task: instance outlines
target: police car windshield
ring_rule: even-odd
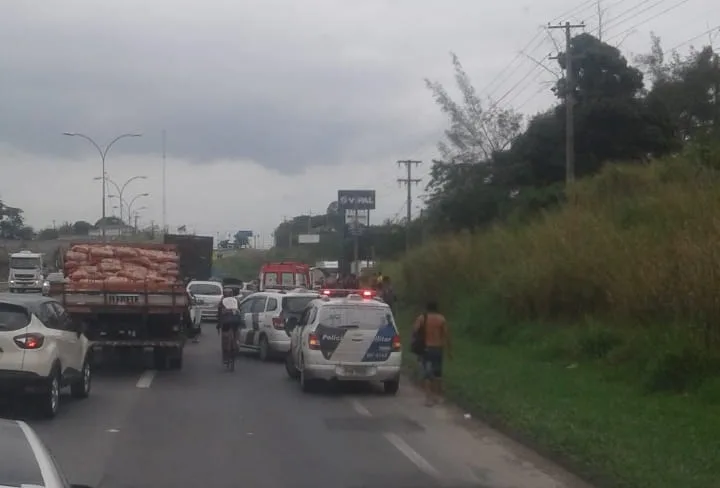
[[[330,305],[320,308],[319,315],[319,323],[326,326],[358,328],[364,330],[375,330],[388,325],[394,325],[393,317],[389,310],[383,307],[367,306],[337,305]]]

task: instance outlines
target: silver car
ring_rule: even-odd
[[[48,488],[91,488],[85,485],[73,484],[68,482],[52,455],[31,427],[23,421],[0,419],[0,482],[0,487],[13,487],[32,486]]]

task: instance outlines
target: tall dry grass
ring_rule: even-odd
[[[514,314],[526,318],[569,318],[590,315],[640,323],[657,320],[709,324],[720,322],[720,173],[678,157],[643,166],[610,165],[596,177],[580,182],[570,191],[568,204],[523,227],[498,226],[486,232],[460,234],[438,240],[411,252],[399,265],[400,287],[404,295],[420,300],[432,296],[447,304],[471,294],[491,296]]]

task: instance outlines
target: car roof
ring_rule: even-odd
[[[196,284],[209,285],[217,286],[218,287],[222,287],[222,283],[218,281],[214,281],[210,280],[206,281],[202,280],[193,280],[188,283],[188,286]]]
[[[46,485],[36,454],[23,427],[23,423],[14,420],[0,419],[0,458],[2,462],[0,466],[0,483],[10,486],[33,485],[42,486]]]
[[[43,304],[56,301],[55,299],[38,294],[18,294],[3,292],[5,293],[0,293],[0,303],[9,304],[19,306],[34,314],[38,314],[40,310],[40,306]]]

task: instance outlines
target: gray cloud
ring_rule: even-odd
[[[257,25],[235,38],[225,29],[187,32],[162,25],[157,29],[132,30],[111,23],[102,31],[94,24],[43,21],[42,17],[32,37],[17,24],[9,25],[3,36],[13,41],[14,53],[0,54],[0,63],[7,68],[0,102],[13,117],[0,117],[0,139],[28,151],[49,155],[78,157],[90,149],[59,135],[65,131],[80,131],[102,143],[123,132],[144,132],[148,137],[120,143],[112,151],[139,154],[158,151],[160,130],[167,128],[172,154],[197,161],[220,159],[252,159],[272,168],[292,171],[312,164],[331,164],[350,158],[363,159],[390,147],[409,150],[426,142],[429,131],[410,126],[413,113],[408,113],[408,126],[398,125],[397,103],[423,90],[420,76],[410,76],[401,69],[402,61],[376,47],[334,44],[322,35],[299,38],[262,36]],[[373,146],[362,147],[354,142],[371,139]],[[244,44],[255,35],[256,45]]]
[[[488,4],[474,0],[455,0],[450,7],[434,0],[410,0],[351,2],[331,0],[151,0],[67,0],[63,2],[26,0],[2,3],[0,10],[0,81],[0,140],[30,153],[73,158],[84,156],[92,149],[85,143],[60,136],[63,131],[81,131],[102,142],[122,132],[144,132],[145,138],[120,142],[112,151],[127,154],[157,153],[162,129],[167,129],[170,154],[199,163],[219,159],[252,159],[269,168],[295,172],[310,165],[325,165],[409,154],[438,137],[445,123],[422,83],[423,76],[447,82],[452,74],[447,51],[456,51],[479,88],[489,82],[544,21],[546,17],[575,6],[571,0],[553,0],[533,8],[507,3]],[[681,39],[705,29],[699,24],[677,34]],[[541,57],[554,48],[549,41],[533,55]],[[532,80],[522,88],[531,94],[539,87]],[[593,21],[591,7],[576,15]],[[528,68],[514,72],[520,79]],[[512,87],[515,80],[509,79],[502,86]],[[526,96],[511,99],[520,103]]]

